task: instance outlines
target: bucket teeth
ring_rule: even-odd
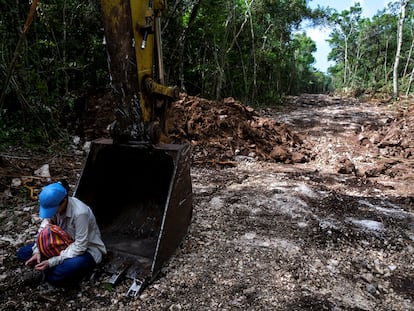
[[[117,284],[121,277],[123,276],[130,265],[131,264],[125,263],[123,263],[115,273],[113,273],[108,282],[108,283],[113,285]]]
[[[131,297],[136,297],[140,295],[142,288],[143,290],[144,281],[136,279],[134,279],[133,282],[128,290],[126,294],[126,296]]]

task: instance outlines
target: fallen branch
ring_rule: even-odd
[[[22,31],[20,34],[14,53],[13,58],[10,64],[9,64],[3,90],[0,97],[0,111],[2,110],[5,99],[7,89],[13,72],[17,62],[18,56],[19,58],[20,49],[24,41],[26,33],[27,33],[33,20],[33,17],[37,7],[38,0],[34,0],[31,5],[30,10]]]
[[[26,160],[30,160],[31,158],[29,157],[17,156],[5,154],[0,154],[0,159],[1,157],[5,158],[18,159]]]

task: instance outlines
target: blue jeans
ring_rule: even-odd
[[[59,287],[72,286],[80,282],[85,277],[92,273],[93,269],[95,268],[96,264],[92,256],[87,251],[83,254],[72,258],[66,259],[60,264],[54,267],[46,269],[44,272],[45,274],[45,280],[51,284]],[[20,248],[17,253],[17,257],[19,261],[23,263],[30,259],[33,254],[32,249],[33,244],[29,244]]]

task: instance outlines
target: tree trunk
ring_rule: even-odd
[[[393,71],[393,96],[396,100],[399,96],[398,72],[398,70],[400,57],[402,44],[403,36],[403,29],[405,17],[406,7],[409,1],[405,0],[401,0],[400,3],[401,7],[400,12],[400,17],[398,23],[397,49],[395,57],[395,59]]]
[[[405,77],[407,73],[410,62],[411,64],[411,59],[412,53],[414,46],[414,37],[412,34],[412,40],[410,48],[406,62],[403,74],[403,77]]]
[[[386,85],[388,81],[388,63],[387,65],[388,53],[389,41],[387,37],[386,42],[386,46],[384,60],[384,79]]]
[[[253,65],[253,87],[251,97],[251,101],[254,101],[256,97],[257,89],[257,65],[256,61],[255,40],[255,35],[253,23],[253,20],[251,12],[251,6],[253,2],[253,0],[252,0],[249,5],[246,0],[245,2],[247,7],[247,11],[250,21],[250,27],[252,46],[253,62],[252,67]]]
[[[344,86],[346,87],[350,86],[348,84],[348,78],[347,74],[348,68],[348,44],[347,37],[345,37],[345,43],[344,60]]]
[[[185,87],[184,83],[185,79],[184,74],[184,51],[186,44],[186,40],[187,34],[189,31],[196,17],[197,17],[200,6],[201,0],[198,0],[193,6],[191,12],[189,20],[187,26],[182,32],[177,41],[177,46],[179,53],[179,73],[180,89],[185,91]]]
[[[407,88],[406,92],[406,96],[410,95],[409,94],[409,93],[413,79],[414,73],[414,67],[413,67],[411,72],[410,77]]]

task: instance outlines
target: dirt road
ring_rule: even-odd
[[[408,103],[396,109],[383,104],[315,95],[288,98],[289,104],[282,109],[261,111],[259,115],[282,123],[303,138],[302,150],[293,144],[288,145],[296,152],[302,153],[307,159],[298,163],[287,157],[283,163],[269,159],[262,160],[261,153],[265,155],[266,147],[242,154],[232,147],[231,166],[213,160],[224,160],[209,149],[194,148],[202,161],[192,169],[194,200],[194,217],[188,236],[177,253],[166,265],[158,279],[148,287],[139,299],[126,298],[125,294],[131,282],[126,280],[114,288],[106,287],[104,274],[82,285],[81,289],[44,298],[37,289],[12,286],[19,269],[13,258],[15,249],[30,238],[36,228],[37,205],[29,202],[19,206],[4,206],[0,211],[0,242],[1,250],[0,290],[1,310],[232,310],[414,310],[414,148],[412,144],[413,118],[412,104]],[[56,159],[36,159],[37,164],[48,163],[55,167],[70,163],[73,168],[55,170],[53,178],[65,173],[75,183],[82,158],[81,153],[75,162],[63,157]],[[5,173],[8,164],[16,166],[17,160],[3,156],[2,167]],[[32,159],[24,161],[27,168]],[[17,174],[10,168],[9,175]],[[12,190],[10,196],[18,196]]]

